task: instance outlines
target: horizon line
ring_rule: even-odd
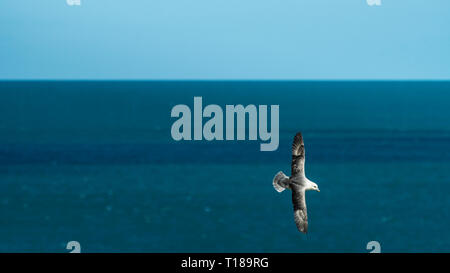
[[[4,79],[0,78],[0,82],[51,82],[49,81],[58,82],[68,81],[73,82],[77,81],[84,82],[96,82],[113,81],[146,82],[450,82],[450,78],[448,79],[401,79],[403,78],[397,79],[250,79],[252,78],[246,79],[197,79],[157,79],[123,78],[117,78],[111,79],[107,78],[103,79],[91,79],[87,78],[73,79],[65,78],[57,79],[59,78],[25,79]]]

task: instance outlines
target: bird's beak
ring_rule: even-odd
[[[319,192],[320,192],[320,189],[318,187],[316,191]]]

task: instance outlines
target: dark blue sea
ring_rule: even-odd
[[[365,247],[369,241],[379,241],[382,252],[450,252],[450,82],[430,82],[410,81],[379,82],[359,81],[355,82],[185,81],[148,82],[142,81],[31,81],[25,82],[3,81],[0,85],[0,252],[66,252],[67,241],[79,241],[82,252],[368,252]],[[171,108],[179,103],[193,107],[193,96],[202,96],[204,105],[217,104],[225,108],[226,104],[280,105],[280,145],[276,152],[260,152],[260,141],[174,141],[169,131],[175,119],[170,116]],[[309,231],[307,236],[298,232],[294,222],[290,192],[277,193],[272,186],[272,177],[281,170],[290,175],[291,140],[297,131],[303,131],[306,150],[306,175],[320,186],[321,192],[307,192]]]

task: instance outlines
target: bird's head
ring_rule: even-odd
[[[319,188],[317,184],[313,182],[310,182],[309,185],[308,190],[314,190],[318,192],[320,192]]]

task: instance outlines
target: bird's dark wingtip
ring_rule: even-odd
[[[294,142],[298,144],[303,144],[303,139],[302,134],[301,132],[297,132],[297,133],[294,138]]]

